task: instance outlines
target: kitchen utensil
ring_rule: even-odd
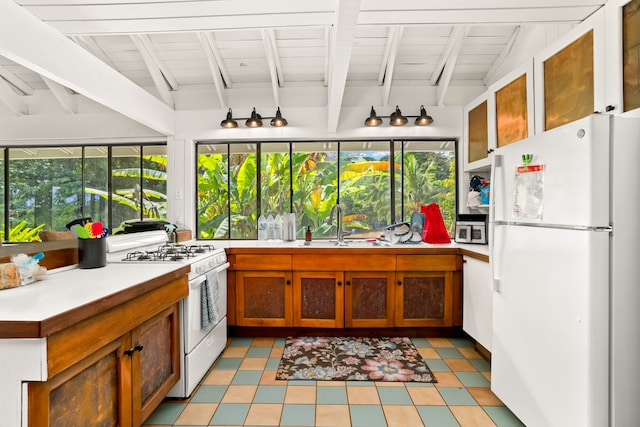
[[[92,232],[93,223],[89,222],[84,225],[84,229],[87,231],[89,238],[93,238],[96,237]]]
[[[82,225],[78,224],[74,224],[71,228],[72,233],[79,239],[88,239],[89,235],[87,231]]]
[[[85,217],[83,218],[79,218],[72,221],[67,224],[66,223],[66,228],[70,230],[73,225],[78,224],[83,226],[87,223],[92,221],[91,217]]]
[[[96,223],[92,223],[92,227],[91,234],[95,237],[102,237],[103,230],[103,226],[101,222],[94,222]]]

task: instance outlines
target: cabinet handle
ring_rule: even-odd
[[[402,281],[397,281],[397,285],[400,286],[402,286]]]
[[[291,281],[290,280],[286,280],[286,285],[290,285],[291,283]]]
[[[337,286],[341,286],[342,284],[341,280],[340,282],[339,280],[337,283]]]
[[[350,286],[351,285],[350,281],[346,281],[346,286]]]
[[[131,347],[133,348],[126,349],[124,352],[125,355],[130,356],[134,353],[135,349],[135,348]]]
[[[134,347],[135,350],[141,352],[143,350],[144,346],[141,344],[139,344]]]
[[[487,154],[491,154],[494,150],[495,149],[488,149],[487,152]]]

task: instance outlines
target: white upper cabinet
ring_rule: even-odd
[[[604,30],[605,14],[604,8],[600,10],[534,57],[535,99],[535,125],[537,134],[590,115],[595,111],[606,112],[605,81],[605,34]]]
[[[464,126],[464,154],[464,171],[472,171],[485,169],[489,167],[491,161],[490,154],[496,147],[495,139],[496,141],[495,126],[491,125],[495,122],[495,98],[489,93],[485,93],[466,106],[464,110],[464,116],[463,120]]]
[[[605,57],[606,67],[606,105],[613,107],[612,114],[633,117],[640,117],[640,0],[610,0],[606,7],[605,24],[607,29],[606,34],[606,47]]]

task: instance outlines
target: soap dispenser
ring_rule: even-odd
[[[310,226],[307,226],[307,229],[305,235],[305,242],[311,242],[312,240],[312,233],[310,229]]]

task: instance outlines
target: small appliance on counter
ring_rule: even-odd
[[[487,214],[458,214],[456,220],[455,237],[455,241],[459,243],[484,244],[488,244],[487,235]]]

